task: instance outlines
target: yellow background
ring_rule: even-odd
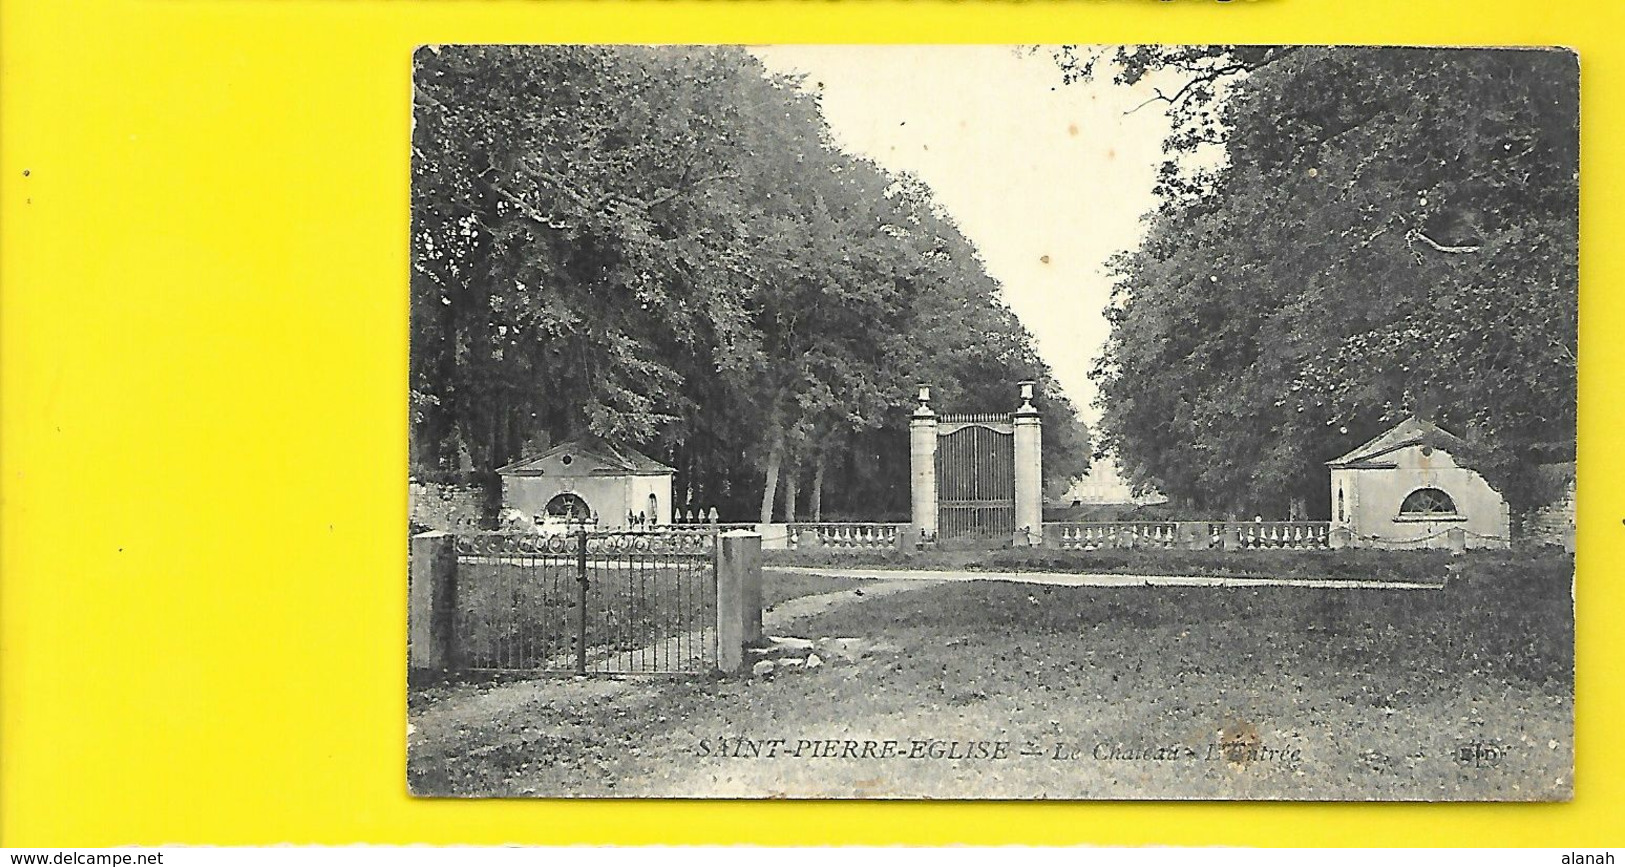
[[[1242,844],[1621,844],[1625,797],[1625,650],[1620,409],[1609,393],[1625,357],[1620,194],[1625,166],[1625,17],[1615,0],[1260,0],[1256,2],[686,2],[557,2],[553,0],[0,0],[0,376],[3,524],[0,528],[0,842],[10,845],[325,842],[963,842]],[[1568,805],[1067,804],[488,802],[410,800],[404,788],[404,632],[409,54],[417,43],[486,41],[1322,42],[1573,45],[1582,54],[1584,153],[1577,799]]]

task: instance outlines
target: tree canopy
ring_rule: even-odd
[[[1562,51],[1283,47],[1132,48],[1108,54],[1060,53],[1069,80],[1110,74],[1121,84],[1158,83],[1150,104],[1167,109],[1172,122],[1154,210],[1139,248],[1115,260],[1110,339],[1093,373],[1100,387],[1103,439],[1134,478],[1198,510],[1278,515],[1327,508],[1325,463],[1413,413],[1453,430],[1471,445],[1459,457],[1485,474],[1518,512],[1538,503],[1536,465],[1573,458],[1575,428],[1577,335],[1578,73],[1575,55]]]
[[[1048,464],[1058,477],[1083,471],[1089,450],[1081,424],[970,244],[918,180],[893,174],[834,145],[812,88],[769,73],[742,48],[455,46],[420,49],[414,75],[411,384],[413,466],[419,473],[465,473],[477,478],[549,443],[591,434],[636,446],[679,469],[679,505],[717,506],[733,520],[769,515],[776,501],[797,515],[797,488],[810,484],[810,508],[874,516],[906,510],[908,459],[906,426],[915,382],[932,382],[946,407],[1014,408],[1016,380],[1041,380]]]

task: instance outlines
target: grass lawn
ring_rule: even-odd
[[[993,581],[929,584],[888,596],[871,595],[789,624],[787,630],[810,639],[853,637],[858,641],[820,644],[828,658],[817,669],[717,680],[539,680],[415,701],[408,773],[415,792],[488,795],[1091,798],[1538,799],[1567,797],[1572,785],[1573,636],[1568,557],[1470,557],[1446,589],[1412,591],[1314,588],[1048,587]]]
[[[905,552],[893,549],[857,550],[827,548],[804,551],[764,551],[764,563],[776,566],[1098,574],[1376,581],[1443,583],[1450,574],[1472,572],[1480,564],[1493,571],[1522,568],[1517,565],[1563,558],[1561,552],[1512,554],[1507,552],[1474,551],[1459,557],[1445,551],[1313,550],[1199,551],[1144,549],[1061,550],[1038,548],[992,548],[980,550],[936,550]]]

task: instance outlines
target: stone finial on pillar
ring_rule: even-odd
[[[1038,413],[1032,402],[1034,395],[1034,390],[1037,384],[1034,380],[1026,380],[1018,383],[1022,402],[1021,406],[1016,410],[1017,414],[1026,413]]]
[[[935,457],[937,445],[937,416],[929,405],[930,387],[922,383],[919,387],[919,405],[912,414],[910,427],[911,441],[911,521],[914,527],[914,534],[923,541],[935,540],[937,528],[937,489],[935,473]]]
[[[1014,425],[1015,497],[1015,520],[1017,527],[1015,542],[1018,546],[1035,545],[1042,537],[1042,418],[1032,402],[1036,382],[1028,380],[1020,382],[1022,403],[1012,416]]]

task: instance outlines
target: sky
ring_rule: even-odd
[[[924,181],[980,252],[990,274],[1002,283],[1005,300],[1035,337],[1037,348],[1088,423],[1098,418],[1088,372],[1110,330],[1102,314],[1111,292],[1104,266],[1111,254],[1138,246],[1143,216],[1154,207],[1153,186],[1168,121],[1157,103],[1138,109],[1151,91],[1098,81],[1066,85],[1047,48],[1023,52],[1008,46],[769,46],[750,49],[773,72],[807,75],[804,86],[821,91],[823,112],[840,147],[870,157],[888,169],[912,173]]]

